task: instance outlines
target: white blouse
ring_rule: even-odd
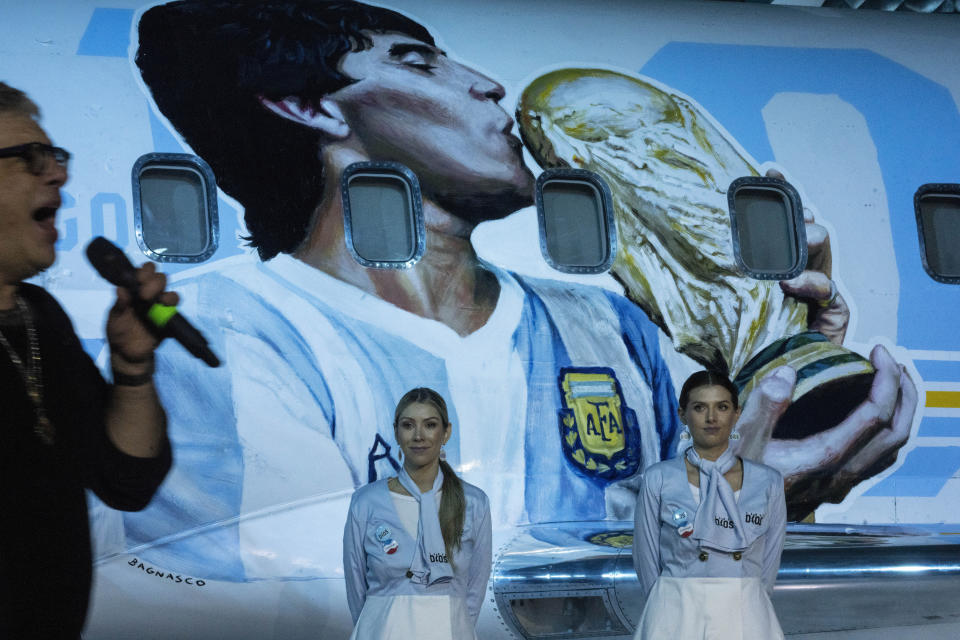
[[[419,519],[419,504],[416,498],[412,496],[406,495],[391,491],[390,496],[403,527],[413,539],[417,538]],[[437,509],[439,513],[442,491],[438,490],[436,496]]]
[[[692,483],[688,482],[694,502],[699,506],[701,501],[700,492],[700,488],[696,485]],[[739,502],[741,491],[738,490],[734,492],[735,501]]]

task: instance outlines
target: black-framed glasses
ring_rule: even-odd
[[[71,154],[65,149],[38,142],[33,142],[4,148],[0,148],[0,158],[9,157],[19,157],[25,160],[28,170],[33,174],[38,176],[43,174],[48,166],[50,157],[59,165],[66,168],[70,158]]]

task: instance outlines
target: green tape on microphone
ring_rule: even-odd
[[[153,324],[159,328],[164,328],[173,316],[177,315],[178,311],[175,306],[170,306],[158,303],[154,303],[147,312],[147,315]]]

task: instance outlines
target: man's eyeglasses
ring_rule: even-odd
[[[0,148],[0,158],[9,157],[19,157],[25,160],[28,170],[33,174],[38,176],[43,174],[48,166],[49,159],[53,158],[57,164],[65,168],[71,156],[69,152],[62,148],[36,142],[18,145],[4,148]]]

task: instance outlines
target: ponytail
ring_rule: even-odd
[[[453,568],[453,552],[461,548],[465,517],[466,503],[462,482],[448,463],[441,459],[439,463],[444,477],[442,487],[442,496],[438,514],[447,557]]]

